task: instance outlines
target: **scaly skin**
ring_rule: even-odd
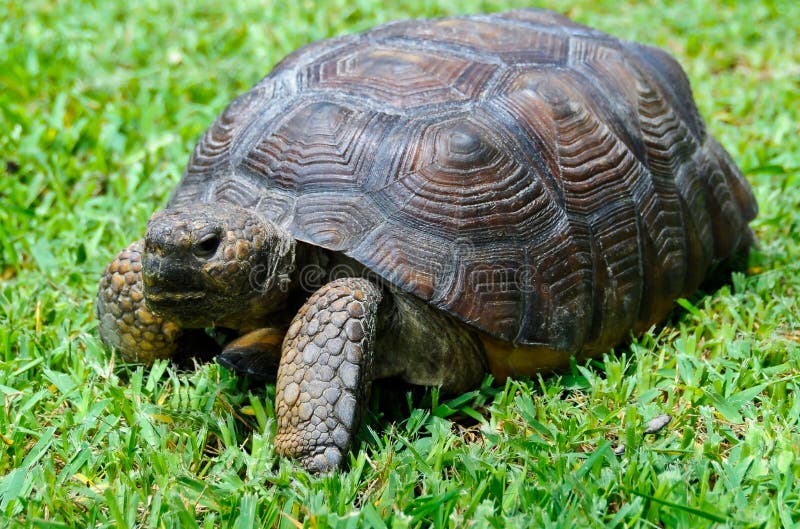
[[[107,268],[100,281],[96,305],[96,311],[99,322],[98,328],[101,339],[108,345],[115,348],[126,361],[141,363],[149,365],[158,359],[171,358],[176,352],[182,331],[179,326],[151,312],[145,305],[142,281],[142,253],[145,241],[140,240],[131,244],[117,255]]]
[[[312,471],[324,472],[340,466],[358,427],[361,411],[366,400],[371,381],[377,311],[382,295],[379,288],[366,279],[345,278],[330,282],[313,294],[298,312],[286,335],[276,389],[276,412],[279,425],[274,445],[279,453],[299,459],[302,465]]]

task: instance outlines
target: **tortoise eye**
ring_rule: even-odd
[[[221,241],[219,235],[215,233],[212,233],[205,236],[197,242],[193,249],[193,253],[198,257],[207,258],[214,254],[217,250]]]

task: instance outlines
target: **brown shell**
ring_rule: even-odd
[[[199,143],[169,205],[176,207],[215,201],[248,205],[287,229],[298,239],[347,254],[395,285],[503,341],[567,352],[603,350],[663,318],[676,297],[694,291],[711,265],[750,243],[749,221],[757,210],[750,188],[725,151],[706,132],[681,66],[662,51],[617,39],[544,10],[520,10],[500,14],[391,23],[360,34],[313,43],[291,54],[254,88],[231,103]]]

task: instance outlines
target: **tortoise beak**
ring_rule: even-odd
[[[176,259],[161,256],[146,252],[143,257],[142,276],[146,301],[157,313],[159,308],[173,307],[184,303],[206,298],[206,289],[196,270]]]

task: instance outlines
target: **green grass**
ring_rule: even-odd
[[[515,381],[444,403],[432,392],[413,398],[383,390],[383,405],[373,405],[348,471],[316,478],[272,453],[274,388],[249,387],[212,363],[181,372],[162,362],[149,371],[119,364],[98,342],[92,306],[98,276],[111,257],[128,242],[140,237],[148,214],[164,204],[197,138],[230,99],[257,81],[286,53],[311,40],[362,29],[395,18],[499,10],[521,2],[441,2],[436,8],[419,1],[196,2],[191,9],[172,2],[53,1],[0,1],[0,526],[23,527],[583,527],[787,527],[800,523],[800,263],[800,55],[797,2],[652,2],[622,6],[615,0],[578,0],[556,7],[578,20],[620,36],[663,47],[678,57],[690,76],[701,112],[752,182],[762,211],[753,225],[760,241],[746,275],[736,274],[731,285],[683,303],[665,327],[564,376]],[[642,437],[647,421],[666,412],[675,418],[662,432]]]

